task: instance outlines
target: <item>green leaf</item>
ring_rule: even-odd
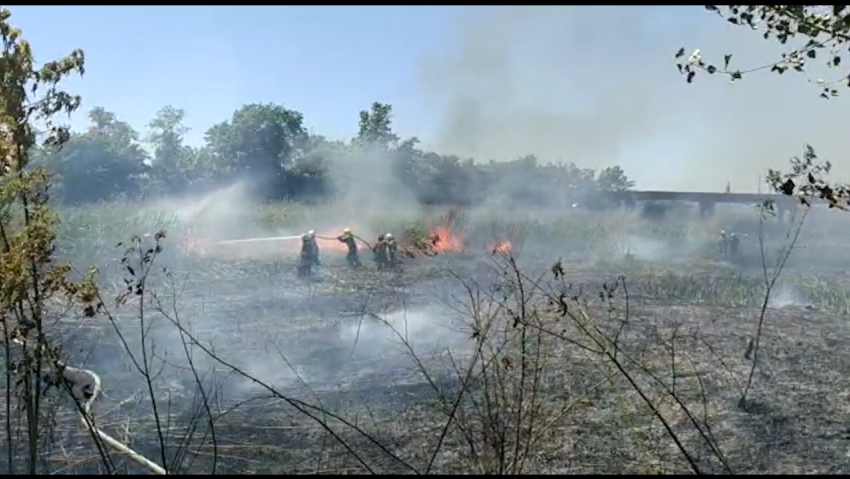
[[[694,71],[690,71],[692,72],[689,72],[686,79],[687,83],[692,83],[693,79],[694,78],[696,73]]]
[[[733,80],[740,80],[742,77],[742,73],[740,70],[733,72],[730,76],[732,81]]]
[[[732,54],[727,54],[725,55],[724,56],[724,69],[728,69],[728,67],[732,57]]]
[[[793,195],[795,186],[796,186],[793,180],[789,178],[785,182],[781,184],[778,188],[781,194],[788,196]]]
[[[836,55],[833,59],[832,62],[833,66],[839,66],[841,62],[841,57]]]
[[[816,50],[812,49],[811,49],[806,52],[806,56],[811,59],[817,58],[816,57]]]
[[[685,48],[683,47],[681,47],[677,52],[674,57],[675,58],[679,58],[683,56],[685,52]]]

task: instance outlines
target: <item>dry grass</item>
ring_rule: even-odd
[[[838,319],[850,312],[850,298],[842,277],[792,267],[782,279],[782,300],[769,309],[754,389],[744,411],[737,405],[751,362],[745,356],[765,290],[756,267],[720,262],[714,253],[714,227],[732,222],[746,224],[740,217],[720,217],[707,224],[684,219],[657,224],[621,215],[498,222],[478,212],[457,218],[453,226],[473,247],[499,236],[523,245],[516,269],[509,258],[484,255],[482,249],[408,260],[400,272],[350,271],[341,256],[327,252],[321,280],[306,285],[293,277],[294,258],[278,254],[274,258],[190,257],[165,252],[182,288],[178,302],[185,324],[202,344],[213,342],[217,361],[195,347],[194,353],[204,371],[216,370],[217,384],[230,384],[215,401],[217,444],[200,435],[193,443],[189,471],[227,473],[650,473],[840,473],[847,449],[843,400],[849,387],[840,377],[846,361],[839,352],[848,326]],[[103,374],[108,396],[96,408],[105,428],[155,458],[158,446],[149,410],[141,400],[118,404],[139,391],[138,378],[117,359],[121,352],[103,324],[77,332],[72,342],[100,331],[102,346],[88,359],[79,351],[68,351]],[[84,258],[102,256],[110,233],[167,226],[174,218],[149,213],[133,216],[114,204],[99,211],[75,211],[66,219],[65,236],[77,230],[75,242],[65,242],[64,253]],[[193,386],[177,364],[169,364],[158,379],[156,393],[169,398],[170,434],[178,438],[193,409]],[[97,462],[84,434],[66,424],[50,457],[55,471],[98,473]],[[257,215],[269,230],[297,223],[307,213],[288,207],[259,209]],[[437,316],[417,330],[416,313],[434,307],[453,310],[455,334],[436,335]],[[446,218],[389,218],[385,229],[421,234]],[[162,317],[151,334],[161,347],[174,347],[175,327]],[[646,251],[646,243],[694,246],[661,259]],[[319,419],[309,419],[287,400],[294,398],[320,407]],[[568,249],[565,280],[553,279],[549,266]],[[599,295],[625,274],[628,296],[620,287],[602,302]],[[84,229],[74,225],[95,221],[120,227]],[[132,329],[136,318],[118,310],[117,320]],[[553,300],[562,296],[571,305],[566,315]],[[256,376],[264,385],[252,384],[232,369]],[[825,239],[810,234],[808,244],[827,244]],[[96,243],[86,238],[92,230],[103,235]],[[110,283],[108,263],[103,267],[106,288]]]

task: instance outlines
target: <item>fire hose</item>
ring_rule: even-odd
[[[374,249],[371,244],[367,241],[356,235],[351,234],[353,237],[361,242],[367,246],[368,248],[374,252]],[[317,235],[316,238],[324,240],[338,240],[338,238],[321,236]]]
[[[262,237],[256,238],[250,238],[218,241],[216,244],[221,245],[225,245],[249,243],[280,241],[284,241],[301,239],[302,235],[292,235],[290,236]],[[374,251],[372,245],[367,241],[356,235],[351,235],[356,239],[366,245],[370,250]],[[316,238],[328,241],[337,241],[339,238],[316,235]]]
[[[129,459],[143,467],[150,473],[156,475],[166,475],[165,469],[112,437],[95,425],[90,414],[91,406],[101,391],[101,381],[99,375],[90,370],[66,366],[60,367],[52,366],[60,370],[62,379],[69,388],[74,399],[80,406],[79,418],[84,427],[117,452],[126,455]],[[14,337],[13,342],[21,346],[25,346],[24,340]]]

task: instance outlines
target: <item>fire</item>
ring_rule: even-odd
[[[321,235],[317,234],[317,241],[320,251],[320,253],[326,251],[331,251],[341,253],[345,253],[349,250],[346,245],[337,239],[338,234],[323,234]]]
[[[435,254],[453,251],[461,251],[464,247],[464,237],[452,229],[452,225],[457,219],[457,211],[452,209],[447,214],[442,225],[431,230],[430,238],[431,246],[430,250]]]
[[[447,226],[441,226],[432,230],[431,235],[431,242],[433,246],[433,250],[438,253],[453,251],[459,251],[463,249],[463,237],[460,235],[454,232]]]
[[[488,248],[493,254],[500,253],[508,253],[512,251],[512,245],[510,241],[502,241],[500,242],[494,241],[489,244]]]

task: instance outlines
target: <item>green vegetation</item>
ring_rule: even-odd
[[[514,474],[543,473],[722,473],[833,472],[847,460],[843,426],[850,418],[844,399],[850,386],[839,374],[847,365],[837,350],[850,332],[845,225],[804,204],[789,226],[768,221],[763,207],[722,208],[709,220],[684,207],[671,207],[663,219],[607,208],[600,191],[624,191],[634,186],[619,165],[597,172],[528,156],[503,164],[420,151],[416,139],[400,139],[392,130],[392,106],[377,102],[359,115],[360,133],[348,142],[330,141],[308,132],[306,116],[276,104],[248,104],[206,132],[203,147],[185,146],[184,111],[164,106],[143,136],[102,108],[91,109],[89,130],[73,133],[50,123],[57,113],[74,111],[80,100],[58,89],[61,78],[84,71],[82,51],[36,69],[30,49],[0,8],[0,106],[0,321],[3,329],[2,470],[6,473],[250,473]],[[422,243],[441,227],[459,241],[440,255],[406,259],[399,270],[351,269],[325,238],[320,275],[307,281],[294,277],[297,245],[234,247],[213,244],[241,234],[286,235],[314,228],[319,236],[334,236],[347,225],[371,241],[378,232],[394,231],[404,243]],[[787,175],[773,174],[774,185],[787,194],[827,196],[827,171],[810,148]],[[365,183],[370,192],[388,184],[416,199],[408,204],[392,194],[378,198],[397,207],[372,211],[345,203]],[[732,14],[762,12],[774,28],[803,11],[789,6],[731,6]],[[721,228],[741,234],[740,250],[733,256],[720,255],[716,236]],[[722,71],[696,60],[681,68],[691,82],[695,68],[725,72],[731,59]],[[246,179],[253,182],[248,195],[232,183]],[[813,231],[802,230],[804,219],[818,223]]]
[[[54,195],[67,204],[91,203],[122,198],[131,199],[209,190],[226,185],[237,179],[263,180],[252,191],[257,199],[313,200],[346,193],[350,179],[334,171],[365,157],[377,157],[361,175],[384,178],[401,185],[423,203],[468,205],[480,202],[495,190],[509,200],[541,203],[546,199],[540,188],[531,188],[530,184],[543,184],[553,188],[566,186],[574,202],[597,190],[624,190],[634,185],[617,166],[596,173],[571,164],[545,163],[531,155],[504,164],[436,154],[417,149],[417,138],[400,139],[392,132],[392,106],[375,101],[368,110],[360,112],[358,136],[350,141],[331,141],[307,131],[308,121],[302,113],[274,104],[248,104],[234,112],[231,118],[215,125],[206,132],[204,144],[197,148],[185,145],[183,137],[188,130],[182,123],[187,112],[172,106],[162,107],[144,136],[100,106],[89,111],[90,124],[86,132],[73,132],[62,150],[37,149],[34,153],[35,163],[54,173]]]
[[[845,52],[850,45],[850,7],[843,5],[706,5],[705,9],[731,24],[751,30],[766,41],[781,45],[782,51],[777,58],[767,58],[764,63],[757,66],[738,66],[734,60],[734,52],[723,52],[722,61],[718,52],[711,52],[712,60],[706,60],[701,49],[696,48],[688,55],[685,47],[680,48],[675,55],[679,72],[690,84],[702,72],[723,77],[734,83],[761,73],[782,75],[786,73],[801,75],[819,91],[820,98],[828,100],[839,96],[844,86],[850,87],[850,77],[842,60]],[[791,171],[770,170],[767,180],[780,191],[788,195],[820,198],[828,201],[832,207],[844,209],[850,200],[850,186],[829,184],[826,177],[831,169],[830,162],[819,160],[812,147],[807,146],[803,156],[793,158]]]

